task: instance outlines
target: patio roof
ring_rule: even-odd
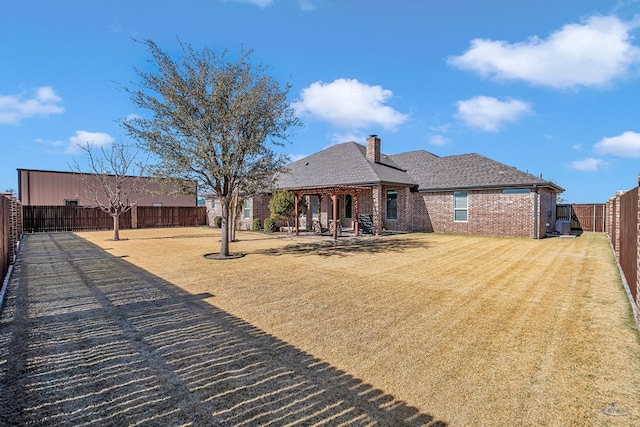
[[[329,185],[325,186],[306,187],[296,188],[288,188],[287,190],[297,196],[312,195],[324,195],[353,194],[357,194],[367,190],[371,190],[372,187],[366,186],[357,186],[335,185]]]
[[[337,218],[338,215],[337,210],[336,195],[353,195],[354,197],[356,222],[354,224],[354,229],[356,237],[359,233],[358,214],[359,210],[358,205],[358,194],[367,190],[371,190],[371,187],[365,186],[328,185],[330,186],[303,187],[299,188],[290,188],[286,190],[295,195],[295,211],[298,212],[298,208],[299,198],[307,195],[330,196],[333,202],[333,218]],[[299,235],[299,224],[298,215],[295,216],[295,234]],[[337,226],[333,226],[332,234],[335,241],[337,238]]]

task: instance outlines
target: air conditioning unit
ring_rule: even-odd
[[[561,234],[571,234],[571,228],[570,221],[568,220],[557,220],[556,223],[555,228],[556,226],[556,231]]]

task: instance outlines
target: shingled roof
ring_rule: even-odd
[[[277,186],[281,188],[298,188],[319,187],[329,185],[346,185],[351,186],[385,184],[395,184],[413,187],[421,191],[437,191],[457,189],[546,187],[558,192],[564,191],[561,187],[537,177],[478,154],[468,154],[443,157],[421,150],[392,155],[381,154],[379,164],[367,159],[365,146],[352,142],[348,142],[333,146],[287,165],[287,172],[278,178]]]
[[[423,150],[420,150],[389,156],[397,165],[406,170],[409,175],[418,182],[420,191],[432,191],[458,189],[498,188],[546,187],[559,192],[565,191],[555,184],[486,157],[476,153],[443,157],[439,157]]]
[[[283,188],[294,188],[317,187],[329,185],[357,185],[397,184],[417,187],[416,181],[387,156],[381,156],[381,163],[370,162],[366,157],[366,148],[354,142],[348,142],[335,145],[290,164],[286,166],[287,172],[280,176],[277,181],[277,186]]]

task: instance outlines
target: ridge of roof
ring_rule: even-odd
[[[326,185],[357,185],[396,184],[417,187],[419,191],[426,191],[458,189],[487,188],[547,187],[561,192],[565,190],[553,183],[477,153],[459,154],[441,157],[424,150],[417,150],[391,155],[381,153],[380,162],[373,162],[366,158],[366,146],[352,141],[333,145],[287,165],[289,172],[278,177],[278,186],[296,188]]]
[[[419,189],[424,191],[440,189],[502,188],[528,187],[540,186],[553,188],[558,191],[564,190],[555,184],[518,169],[477,153],[469,153],[442,157],[438,157],[422,150],[422,155],[409,155],[405,153],[395,156],[396,162],[407,169],[408,173],[419,183]]]
[[[385,182],[414,186],[418,185],[410,176],[386,155],[383,162],[373,163],[366,158],[366,147],[351,141],[334,145],[291,163],[285,167],[289,172],[278,177],[278,186],[287,187],[313,187],[330,183],[340,185],[368,185]]]

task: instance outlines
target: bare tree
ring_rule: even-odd
[[[242,51],[236,61],[231,60],[226,51],[219,55],[208,47],[197,53],[190,45],[180,43],[182,56],[175,61],[152,41],[145,39],[144,44],[150,52],[153,71],[135,70],[143,82],[133,87],[125,88],[135,105],[150,112],[151,118],[138,117],[121,122],[129,135],[140,142],[141,146],[160,159],[153,172],[163,178],[196,179],[200,189],[214,192],[222,207],[221,245],[220,256],[229,257],[230,228],[234,227],[230,213],[235,195],[250,196],[250,189],[261,187],[268,188],[275,172],[284,166],[287,157],[274,151],[274,146],[283,146],[288,138],[288,128],[301,124],[287,100],[290,84],[283,87],[267,74],[264,66],[251,64],[251,51]]]
[[[113,240],[119,240],[120,216],[132,209],[145,194],[146,181],[142,176],[146,167],[144,162],[136,160],[138,152],[123,144],[112,144],[108,148],[102,147],[96,148],[90,142],[81,147],[87,158],[88,173],[82,172],[78,161],[74,159],[72,169],[79,174],[87,197],[91,200],[94,206],[109,214],[113,219]]]

